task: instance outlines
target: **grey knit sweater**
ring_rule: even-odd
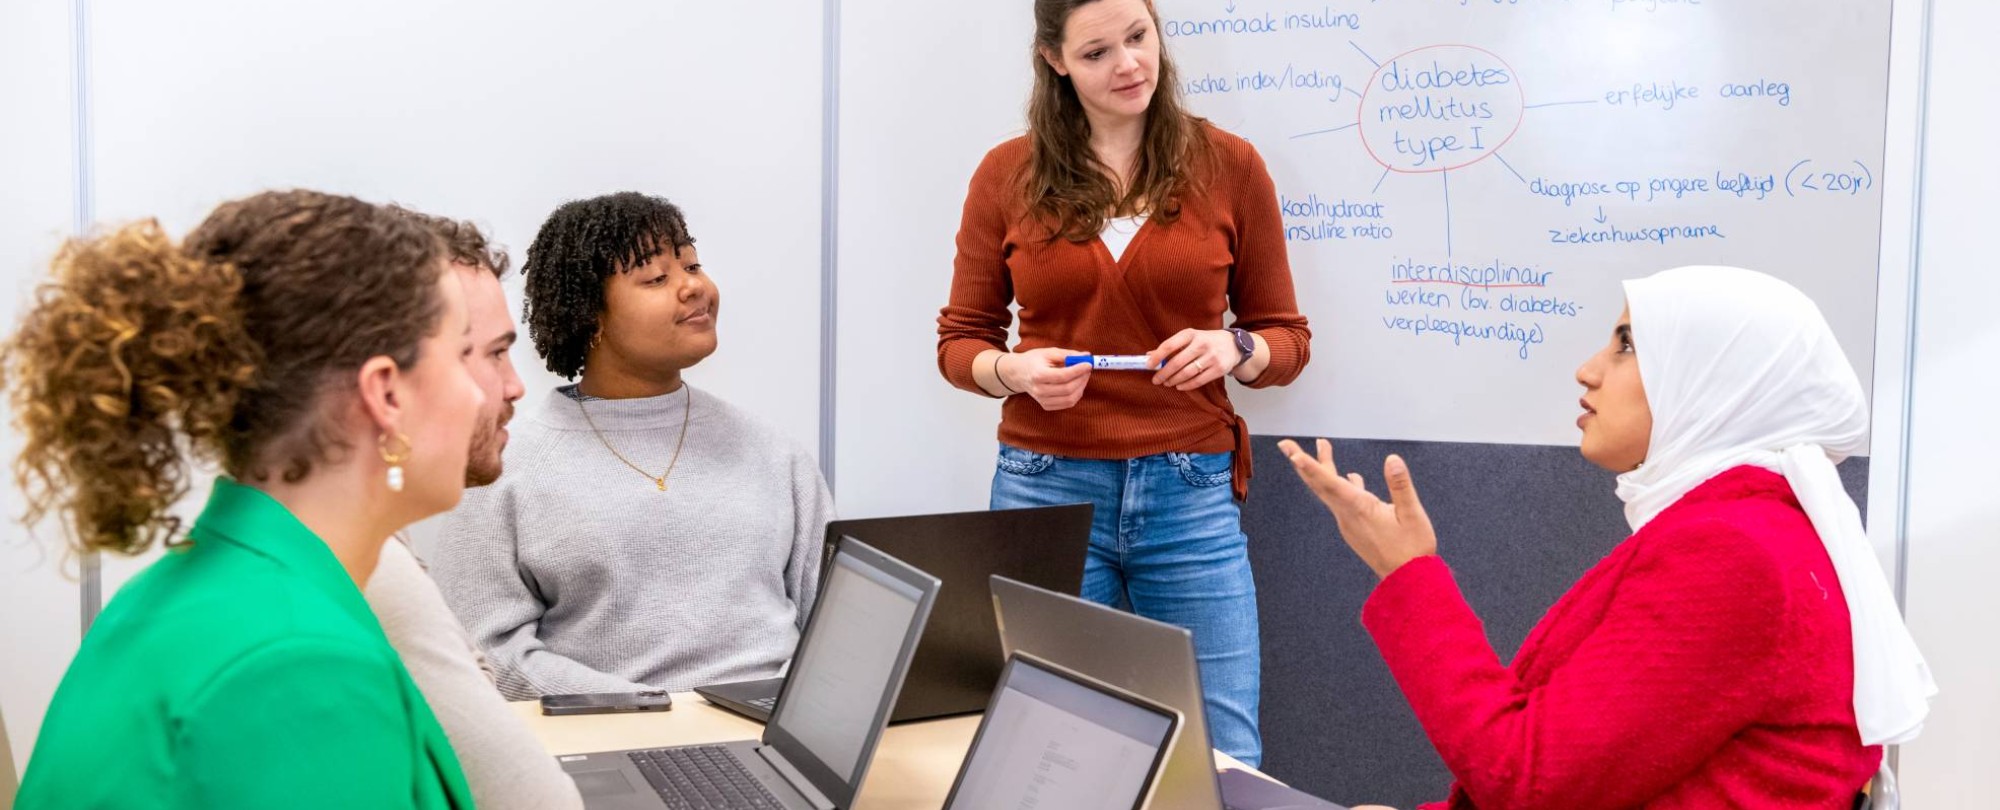
[[[792,654],[815,592],[824,527],[832,517],[832,499],[812,458],[796,443],[717,398],[687,386],[655,398],[580,401],[553,390],[536,415],[513,426],[502,477],[496,485],[469,491],[445,524],[430,564],[444,598],[492,662],[501,692],[514,700],[549,694],[671,689],[776,675]],[[684,449],[664,491],[615,457],[604,441],[653,475],[668,467],[690,396],[693,406]],[[603,441],[585,419],[585,406]]]

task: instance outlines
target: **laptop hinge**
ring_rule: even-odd
[[[810,782],[805,775],[783,758],[772,746],[762,745],[755,749],[759,756],[818,810],[836,810],[836,805]]]

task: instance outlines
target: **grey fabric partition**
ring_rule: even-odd
[[[1451,776],[1431,746],[1359,621],[1360,608],[1377,579],[1342,543],[1330,515],[1295,476],[1269,436],[1254,439],[1255,476],[1243,519],[1256,572],[1263,643],[1262,722],[1266,772],[1303,790],[1346,804],[1379,803],[1405,808],[1445,798]],[[1510,659],[1539,618],[1577,579],[1628,535],[1611,474],[1586,463],[1574,447],[1336,440],[1335,453],[1343,468],[1362,472],[1379,494],[1381,462],[1391,452],[1407,458],[1439,535],[1440,548],[1503,661]],[[1863,505],[1868,459],[1857,457],[1839,468],[1849,490]]]

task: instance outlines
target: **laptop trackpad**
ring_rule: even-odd
[[[626,775],[618,769],[574,772],[570,774],[576,782],[581,796],[586,799],[626,795],[636,792]]]

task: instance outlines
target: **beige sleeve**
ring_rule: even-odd
[[[482,665],[480,655],[416,556],[403,542],[392,540],[386,544],[364,594],[388,637],[450,740],[479,807],[530,810],[583,808],[573,781],[507,705]]]

